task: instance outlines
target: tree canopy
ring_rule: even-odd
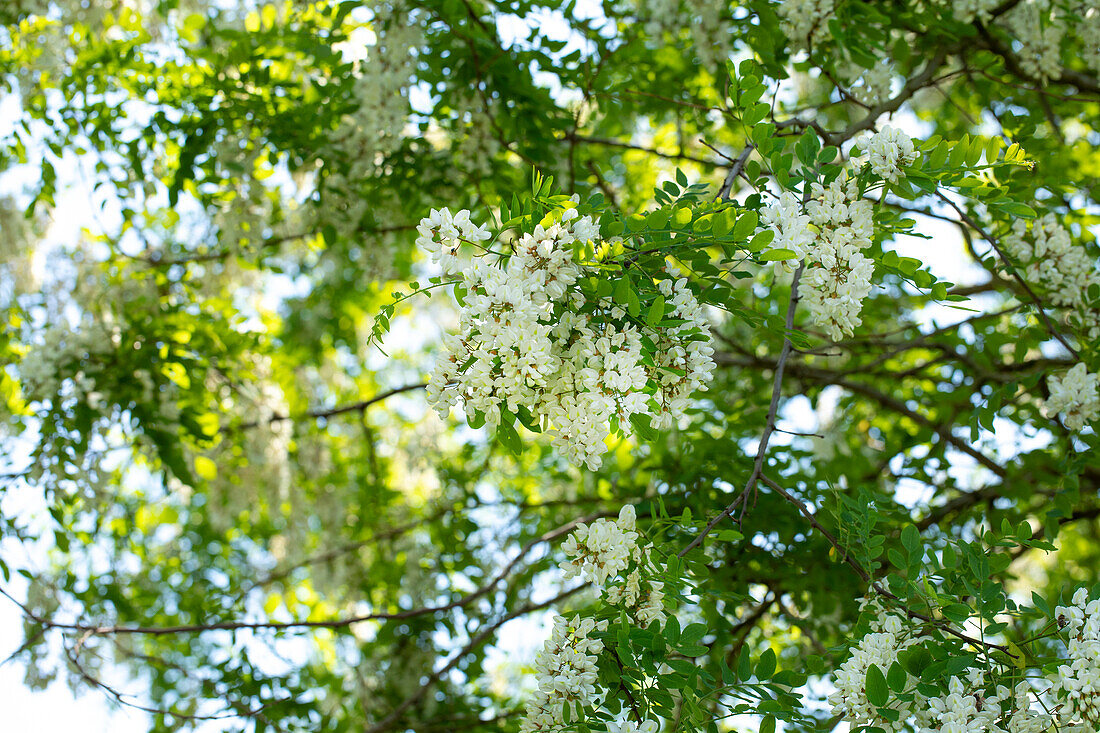
[[[1100,731],[1100,249],[1100,10],[1092,0],[13,0],[0,8],[0,412],[2,422],[0,590],[25,618],[25,643],[16,654],[32,687],[57,678],[147,713],[149,730],[470,731],[938,731],[1018,733]]]

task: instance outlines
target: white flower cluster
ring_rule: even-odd
[[[719,0],[685,0],[687,13],[691,19],[691,31],[694,49],[704,67],[713,72],[722,69],[724,62],[730,57],[731,29],[731,17],[728,4]]]
[[[1011,233],[1001,239],[1007,253],[1022,266],[1024,276],[1042,290],[1045,298],[1053,305],[1067,310],[1067,320],[1078,329],[1086,339],[1100,338],[1100,312],[1090,306],[1087,300],[1089,287],[1100,284],[1100,275],[1095,258],[1079,243],[1075,242],[1066,228],[1060,224],[1052,213],[1029,222],[1021,218],[1014,222]],[[1100,376],[1089,373],[1084,363],[1078,363],[1063,375],[1048,377],[1050,396],[1045,405],[1052,414],[1063,413],[1067,428],[1079,430],[1100,416]]]
[[[682,325],[662,330],[658,335],[657,343],[658,349],[656,360],[659,371],[659,387],[655,395],[659,408],[653,426],[658,429],[669,429],[687,407],[690,395],[697,390],[705,390],[714,368],[713,351],[709,337],[709,329],[703,308],[688,286],[687,279],[682,278],[675,280],[662,280],[657,286],[666,299],[666,309],[671,309],[669,318],[685,321]],[[693,338],[692,334],[703,334]]]
[[[1100,273],[1095,259],[1082,244],[1074,242],[1068,230],[1058,222],[1053,213],[1029,222],[1021,218],[1014,222],[1011,233],[1002,238],[1002,243],[1009,254],[1022,266],[1025,278],[1043,289],[1049,302],[1056,307],[1067,309],[1067,319],[1089,339],[1100,339],[1100,312],[1090,306],[1086,298],[1091,285],[1100,285]]]
[[[580,576],[601,586],[611,577],[617,576],[629,565],[632,555],[637,552],[637,533],[635,529],[636,514],[633,506],[628,504],[622,507],[617,521],[598,519],[590,525],[582,524],[563,543],[562,548],[566,555],[574,559],[564,562],[561,566],[567,579]]]
[[[575,616],[568,620],[559,615],[555,620],[551,635],[541,650],[536,654],[535,663],[538,687],[528,702],[524,718],[520,728],[521,733],[559,730],[565,727],[563,704],[587,706],[598,703],[596,657],[604,648],[603,642],[589,637],[592,631],[606,631],[607,621],[596,622],[592,619]]]
[[[1007,24],[1021,46],[1018,55],[1021,66],[1026,73],[1042,81],[1058,77],[1061,71],[1061,44],[1066,31],[1065,20],[1056,15],[1049,0],[1025,0],[1015,7],[1007,17]]]
[[[463,171],[468,175],[481,180],[487,179],[491,176],[493,162],[503,147],[494,128],[494,119],[501,113],[498,105],[488,103],[475,96],[457,98],[451,105],[457,119],[453,122],[451,145],[452,151],[457,153],[460,162],[456,165],[456,173]],[[465,181],[455,181],[460,185],[466,185]]]
[[[804,211],[796,194],[786,190],[775,199],[768,202],[761,211],[760,219],[762,227],[770,230],[775,234],[770,246],[774,249],[789,249],[795,253],[794,261],[800,261],[808,255],[814,243],[815,233],[810,227],[810,216]],[[791,266],[789,262],[783,264],[788,270]]]
[[[1084,426],[1100,417],[1100,375],[1088,373],[1084,363],[1078,363],[1061,376],[1050,375],[1047,382],[1051,397],[1045,403],[1048,410],[1053,414],[1061,413],[1064,417],[1065,425],[1072,430],[1081,430]]]
[[[859,325],[863,299],[870,293],[873,262],[861,253],[873,240],[873,210],[870,202],[860,198],[858,180],[845,174],[837,177],[826,188],[816,182],[811,189],[812,198],[803,209],[795,195],[788,192],[769,202],[762,211],[761,220],[763,226],[775,232],[772,247],[791,249],[796,257],[782,264],[791,270],[799,260],[805,259],[807,268],[801,281],[800,294],[808,306],[812,321],[834,339],[849,334]]]
[[[881,104],[891,98],[892,82],[895,75],[893,65],[886,61],[881,61],[872,68],[861,72],[847,91],[858,101],[865,105],[873,107]]]
[[[1044,711],[1032,708],[1032,700],[1036,693],[1028,681],[1019,681],[1011,691],[1007,687],[999,685],[997,689],[997,698],[1002,710],[1001,728],[992,730],[1002,730],[1006,733],[1045,733],[1051,726],[1051,716]],[[1064,733],[1071,733],[1069,728],[1062,727]]]
[[[866,675],[872,663],[885,674],[898,659],[899,652],[921,640],[919,636],[909,634],[901,617],[887,614],[879,607],[870,633],[863,637],[834,676],[835,691],[829,698],[834,713],[854,727],[868,724],[897,732],[915,726],[919,733],[1045,733],[1053,728],[1063,733],[1095,733],[1100,727],[1100,600],[1090,598],[1086,589],[1077,589],[1069,605],[1056,608],[1057,625],[1068,635],[1067,660],[1051,675],[1020,680],[1012,687],[988,683],[985,670],[973,667],[964,675],[951,677],[943,694],[928,698],[916,688],[917,679],[907,673],[903,695],[894,694],[886,706],[896,711],[895,722],[882,718],[866,697]]]
[[[342,118],[320,155],[325,171],[319,190],[315,218],[321,224],[333,226],[340,236],[350,237],[360,230],[368,208],[367,198],[362,193],[363,183],[377,176],[379,167],[400,145],[409,113],[408,92],[416,71],[417,51],[424,43],[422,24],[399,2],[381,2],[375,7],[371,25],[373,38],[362,39],[353,34],[349,41],[335,46],[354,62],[351,97],[354,108]],[[365,54],[360,45],[368,42]]]
[[[108,362],[107,357],[117,349],[120,342],[120,330],[92,320],[76,330],[64,325],[52,326],[45,331],[42,344],[31,348],[18,365],[24,389],[29,400],[49,400],[71,398],[78,402],[85,402],[94,410],[102,405],[102,394],[96,387],[99,375]],[[62,395],[66,379],[72,379],[70,391]]]
[[[587,310],[585,298],[573,286],[586,270],[573,261],[573,245],[599,238],[599,228],[588,216],[579,217],[575,209],[566,209],[557,224],[538,227],[512,244],[513,254],[501,265],[487,257],[459,258],[462,244],[479,245],[490,237],[488,231],[472,223],[466,210],[453,215],[447,210],[434,211],[420,223],[418,241],[449,276],[459,274],[467,294],[460,318],[460,332],[445,338],[446,355],[431,374],[427,391],[429,401],[444,417],[460,399],[470,420],[481,414],[491,428],[499,424],[502,404],[512,413],[525,409],[547,429],[555,447],[570,460],[596,470],[601,462],[611,421],[616,421],[627,432],[632,415],[652,415],[658,427],[668,427],[683,414],[691,391],[704,388],[713,370],[712,349],[706,336],[700,341],[696,328],[707,334],[703,310],[684,279],[660,283],[669,317],[687,322],[653,335],[659,350],[651,367],[643,362],[642,332],[632,324],[622,325],[625,314],[608,301]]]
[[[453,215],[448,208],[431,211],[429,216],[421,220],[417,228],[418,234],[417,245],[427,250],[433,261],[439,264],[445,276],[459,276],[468,264],[462,261],[458,255],[463,243],[477,245],[490,239],[492,235],[489,230],[472,222],[469,210],[462,210]]]
[[[0,21],[7,23],[15,23],[18,19],[28,15],[46,16],[49,11],[49,4],[48,0],[9,0],[12,6],[0,11]]]
[[[912,163],[916,157],[916,152],[912,139],[901,131],[887,125],[880,131],[872,135],[866,145],[864,153],[873,173],[890,182],[896,182],[901,174],[901,168]]]
[[[1068,664],[1059,666],[1052,691],[1058,698],[1066,703],[1065,717],[1073,716],[1077,718],[1076,724],[1089,723],[1088,730],[1097,730],[1100,725],[1100,625],[1100,599],[1090,600],[1087,590],[1081,587],[1075,593],[1069,606],[1061,606],[1056,609],[1056,618],[1059,624],[1069,636],[1068,650]]]
[[[793,46],[797,48],[815,44],[828,35],[827,20],[835,11],[835,0],[781,0],[777,9],[783,31]]]
[[[834,677],[835,690],[827,699],[832,705],[832,714],[840,716],[854,727],[862,725],[875,725],[893,730],[904,730],[909,711],[904,708],[898,722],[891,722],[879,716],[867,697],[865,686],[868,669],[874,664],[885,674],[898,659],[899,652],[915,643],[916,639],[908,636],[905,623],[899,616],[886,613],[879,609],[878,614],[872,625],[872,631],[864,636],[853,650],[851,655],[837,670]]]
[[[1020,681],[1013,689],[998,684],[994,690],[988,690],[984,669],[971,668],[965,678],[950,677],[946,694],[928,699],[918,695],[915,718],[920,733],[1040,733],[1048,730],[1054,722],[1049,714],[1032,708],[1033,689],[1028,681]]]
[[[655,46],[663,42],[666,33],[676,35],[683,22],[683,18],[680,9],[680,0],[637,0],[637,11],[639,18],[644,19],[646,36]]]
[[[960,21],[967,23],[971,22],[976,18],[984,22],[989,20],[994,9],[1000,4],[1001,0],[954,0],[951,4],[953,13]]]
[[[641,569],[648,564],[648,552],[637,544],[638,535],[635,529],[636,515],[633,505],[623,505],[616,522],[601,518],[590,525],[582,525],[569,536],[562,546],[563,552],[572,559],[561,564],[566,578],[581,576],[601,587],[610,579],[625,576],[625,580],[607,590],[607,602],[631,610],[640,626],[647,627],[653,622],[664,623],[663,583],[642,580]],[[632,560],[635,566],[629,573],[625,573]]]
[[[1001,714],[998,697],[986,697],[979,692],[985,687],[984,675],[980,669],[971,669],[966,683],[958,677],[951,677],[948,682],[948,694],[928,699],[926,705],[916,712],[921,733],[935,733],[940,730],[949,733],[982,733],[986,731],[998,730],[997,721]]]
[[[663,597],[659,583],[652,583],[645,595],[641,592],[639,566],[646,561],[645,552],[637,545],[636,514],[633,505],[623,505],[616,521],[601,518],[590,525],[580,525],[563,543],[563,551],[572,559],[561,564],[566,578],[581,576],[601,587],[609,580],[622,575],[633,560],[636,566],[622,586],[613,586],[608,592],[608,600],[613,604],[634,608],[635,616],[643,626],[664,621]],[[602,641],[587,638],[592,631],[605,631],[608,623],[575,617],[570,621],[558,616],[551,637],[536,657],[537,689],[528,703],[520,733],[557,730],[564,727],[562,704],[578,703],[582,706],[598,704],[596,657],[603,648]],[[658,726],[655,722],[633,723],[612,724],[610,729],[634,733],[656,733]]]
[[[421,27],[399,3],[391,7],[379,6],[371,25],[375,32],[375,43],[370,48],[365,61],[356,61],[353,96],[357,108],[345,117],[333,138],[337,149],[353,154],[351,179],[355,180],[373,170],[376,155],[391,153],[399,141],[408,113],[407,92],[416,70],[416,50],[424,42]]]
[[[813,321],[825,329],[831,338],[838,339],[844,334],[851,334],[861,323],[860,314],[863,300],[870,292],[873,262],[859,252],[871,244],[873,237],[873,209],[869,201],[859,199],[858,181],[840,176],[826,188],[814,183],[812,191],[814,198],[807,204],[807,210],[818,232],[811,260],[821,266],[808,269],[802,280],[803,288],[800,292],[809,309]]]
[[[228,133],[216,140],[211,147],[216,168],[223,181],[233,181],[214,200],[211,213],[211,221],[217,229],[219,243],[236,252],[259,246],[265,233],[272,225],[277,194],[265,185],[260,175],[262,146],[256,140],[256,133],[249,128],[237,133]]]
[[[885,675],[898,660],[899,652],[919,642],[921,637],[910,632],[902,618],[877,608],[878,615],[873,623],[871,632],[862,638],[849,657],[836,672],[834,679],[836,690],[829,698],[833,713],[849,723],[852,728],[868,724],[892,731],[909,730],[912,722],[920,733],[1040,733],[1050,727],[1050,716],[1031,710],[1032,688],[1026,680],[1012,690],[1000,685],[993,691],[987,690],[983,670],[973,668],[965,678],[951,677],[946,693],[929,699],[917,690],[917,679],[907,673],[903,696],[893,694],[886,707],[896,711],[896,720],[889,720],[879,714],[866,696],[867,671],[873,663]]]
[[[1081,20],[1075,26],[1080,42],[1081,57],[1085,64],[1096,73],[1100,74],[1100,7],[1096,7],[1094,0],[1082,0],[1075,7],[1075,11]]]
[[[627,720],[620,723],[612,722],[608,723],[608,733],[657,733],[659,729],[659,723],[652,721],[645,721],[641,723],[636,723],[633,721]]]

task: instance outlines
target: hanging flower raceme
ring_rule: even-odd
[[[868,670],[874,665],[881,671],[889,670],[898,660],[898,653],[916,643],[917,639],[909,634],[902,618],[874,606],[877,612],[870,632],[863,637],[852,650],[852,654],[836,671],[834,681],[836,691],[829,696],[829,701],[833,706],[833,714],[847,721],[854,727],[860,725],[875,725],[893,730],[902,730],[911,709],[906,704],[892,705],[898,711],[900,723],[893,723],[883,718],[868,698],[867,685]]]
[[[1042,291],[1043,298],[1052,305],[1065,310],[1066,321],[1088,339],[1100,338],[1100,313],[1089,300],[1089,293],[1093,285],[1100,286],[1100,273],[1095,256],[1080,242],[1074,241],[1069,230],[1058,221],[1053,213],[1033,220],[1017,219],[1013,224],[1011,232],[1002,238],[1003,247],[1023,270],[1024,277]]]
[[[861,198],[858,179],[842,173],[826,186],[816,183],[812,184],[810,201],[803,207],[794,193],[785,192],[764,207],[761,217],[762,226],[774,232],[773,247],[790,250],[796,256],[779,265],[792,270],[799,261],[804,261],[807,268],[802,278],[799,293],[808,307],[812,322],[835,340],[850,334],[862,323],[859,316],[863,301],[870,292],[874,262],[860,252],[871,244],[874,234],[872,202]]]
[[[642,579],[649,565],[648,547],[639,546],[636,528],[636,514],[633,506],[624,504],[616,520],[600,519],[589,525],[581,525],[563,542],[562,549],[570,559],[560,565],[567,578],[580,576],[602,589],[610,581],[614,583],[607,590],[606,601],[630,612],[641,626],[647,627],[655,621],[664,622],[663,584]]]
[[[875,613],[869,632],[857,641],[850,656],[836,672],[833,681],[836,690],[829,698],[835,714],[852,726],[873,726],[890,731],[915,730],[921,733],[1043,733],[1050,730],[1072,733],[1089,733],[1100,729],[1100,666],[1100,599],[1092,599],[1083,587],[1075,592],[1069,605],[1057,606],[1053,619],[1068,641],[1060,664],[1046,665],[1046,674],[1021,678],[1015,666],[988,665],[976,658],[973,666],[963,666],[940,683],[940,694],[933,693],[928,677],[910,674],[913,662],[923,653],[928,659],[926,643],[932,639],[902,616],[885,611],[875,600],[864,605]]]
[[[1100,599],[1090,599],[1087,589],[1081,588],[1074,593],[1069,606],[1061,606],[1056,609],[1056,620],[1068,638],[1067,652],[1068,656],[1067,663],[1059,666],[1053,681],[1053,692],[1056,698],[1066,703],[1062,716],[1064,725],[1077,725],[1088,724],[1088,729],[1095,730],[1100,723],[1100,665],[1096,664],[1100,656]]]
[[[676,325],[656,326],[632,320],[608,298],[591,299],[576,286],[581,278],[602,272],[579,262],[576,250],[599,240],[599,227],[588,217],[566,208],[555,223],[540,224],[514,242],[509,256],[484,256],[491,233],[471,221],[468,210],[453,214],[445,209],[432,211],[420,224],[418,242],[448,276],[458,277],[464,294],[458,333],[445,338],[445,354],[429,378],[428,399],[443,417],[460,402],[471,424],[497,426],[512,415],[526,414],[551,436],[555,448],[572,461],[597,469],[606,450],[604,441],[613,427],[626,434],[637,415],[655,419],[656,427],[669,427],[684,414],[692,391],[705,389],[714,365],[705,315],[686,279],[662,279],[657,285],[665,303],[662,315]],[[464,247],[481,250],[481,256],[465,256]]]
[[[599,698],[596,684],[598,676],[596,664],[598,655],[604,648],[603,642],[589,637],[592,631],[606,631],[607,621],[597,622],[590,618],[575,616],[570,620],[559,615],[555,620],[551,635],[535,659],[537,689],[530,699],[520,729],[522,733],[558,730],[564,727],[563,704],[578,704],[583,707],[595,704]]]
[[[611,582],[605,600],[631,613],[642,627],[665,622],[662,585],[642,579],[648,564],[648,552],[638,545],[635,508],[624,504],[616,520],[601,518],[589,524],[582,524],[563,542],[562,549],[570,559],[561,565],[566,578],[581,577],[601,589]],[[602,642],[587,637],[593,630],[603,632],[608,623],[575,617],[568,621],[559,615],[556,620],[551,636],[536,657],[537,689],[528,702],[526,715],[521,728],[522,732],[558,730],[563,726],[562,706],[575,703],[584,706],[598,704],[601,692],[596,687],[596,657],[603,648]],[[657,731],[657,724],[650,722],[636,723],[624,722],[610,729],[646,733]]]

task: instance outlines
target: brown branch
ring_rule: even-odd
[[[685,160],[712,167],[720,167],[722,162],[682,153],[669,153],[633,143],[606,138],[588,136],[575,133],[567,133],[560,138],[564,141],[574,142],[573,141],[610,147],[615,147],[643,152],[662,158],[672,160]]]
[[[256,708],[212,714],[192,714],[179,712],[169,709],[151,707],[126,699],[134,695],[125,694],[92,675],[79,660],[79,650],[86,639],[80,638],[75,648],[67,644],[62,644],[65,655],[76,674],[93,689],[98,689],[119,705],[154,715],[177,718],[181,720],[206,721],[256,717],[266,720],[263,711],[273,706],[294,699],[286,698],[267,703]]]
[[[928,62],[921,73],[909,79],[897,96],[871,109],[865,117],[849,126],[842,132],[828,140],[832,145],[839,147],[841,143],[848,140],[858,133],[872,128],[881,115],[896,111],[915,94],[933,81],[936,73],[948,55],[946,50],[941,49],[936,54],[934,58]]]
[[[742,491],[724,510],[710,520],[702,532],[690,543],[678,553],[678,557],[683,557],[694,548],[700,545],[705,537],[718,523],[731,514],[742,501],[747,501],[748,494],[755,488],[757,480],[761,474],[769,442],[775,427],[782,388],[782,383],[785,367],[791,352],[792,346],[789,335],[785,333],[782,347],[776,363],[771,400],[768,413],[751,474]],[[786,318],[786,331],[792,331],[795,313],[799,299],[798,290],[799,282],[805,266],[804,263],[799,265],[793,276],[789,303]]]
[[[789,368],[791,374],[820,383],[840,386],[852,392],[869,398],[892,411],[905,416],[936,433],[942,439],[960,451],[972,457],[979,463],[1003,479],[1007,473],[1004,467],[954,434],[949,426],[940,424],[908,407],[901,400],[879,391],[864,383],[846,378],[833,372],[793,362]],[[751,356],[738,359],[726,354],[719,353],[715,355],[717,363],[756,367],[768,365],[767,359]]]
[[[738,157],[730,167],[718,193],[719,200],[728,200],[734,183],[742,171],[754,147],[752,144],[747,144]]]
[[[229,432],[233,430],[243,430],[283,421],[291,420],[314,419],[328,418],[352,412],[361,412],[376,404],[396,395],[424,388],[427,383],[417,383],[394,388],[363,401],[332,408],[309,411],[296,416],[275,414],[265,420],[248,422],[235,426],[222,427],[222,432]]]
[[[1002,58],[1008,71],[1017,76],[1043,87],[1043,82],[1029,74],[1023,69],[1016,55],[1012,50],[993,35],[987,27],[980,23],[976,22],[974,24],[986,48]],[[1078,90],[1100,95],[1100,80],[1083,73],[1063,68],[1058,77],[1050,80],[1057,83],[1076,87]]]

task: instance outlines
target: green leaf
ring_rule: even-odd
[[[775,653],[770,647],[764,651],[761,655],[756,666],[755,673],[758,679],[762,681],[769,680],[776,668],[777,661]]]
[[[613,299],[615,303],[625,308],[629,303],[632,290],[630,280],[628,276],[624,275],[615,280]]]
[[[899,653],[899,661],[901,661],[905,670],[914,676],[920,676],[923,671],[932,661],[932,657],[929,651],[922,646],[915,646],[906,650],[904,657]]]
[[[903,546],[907,549],[910,554],[914,554],[921,550],[922,544],[920,534],[914,525],[910,524],[905,526],[902,531],[901,538]]]
[[[633,317],[638,317],[641,312],[641,304],[638,296],[636,292],[633,288],[630,288],[628,292],[627,311]]]
[[[969,135],[965,135],[962,139],[953,145],[949,158],[949,165],[953,168],[960,168],[966,161],[966,157],[969,151],[970,141]]]
[[[707,634],[708,628],[705,624],[699,623],[693,623],[682,630],[681,639],[681,643],[697,643]]]
[[[672,211],[667,208],[661,208],[649,214],[646,219],[647,226],[652,230],[660,230],[665,229],[670,219]]]
[[[721,238],[727,236],[733,227],[735,222],[735,210],[731,207],[718,212],[714,215],[712,223],[712,231],[715,237]]]
[[[676,647],[679,642],[681,632],[678,620],[675,615],[670,615],[667,619],[663,631],[663,635],[669,646]]]
[[[889,698],[889,691],[886,679],[881,669],[877,665],[873,664],[868,667],[865,683],[866,695],[869,702],[877,707],[885,706]]]
[[[746,645],[740,650],[737,669],[737,676],[740,681],[747,681],[752,676],[752,668],[750,654]]]
[[[748,238],[756,229],[759,221],[759,217],[756,211],[748,210],[741,214],[738,218],[732,232],[734,240],[743,240]]]
[[[745,124],[749,126],[753,126],[763,120],[768,114],[770,110],[770,105],[765,102],[760,102],[753,105],[742,114],[742,119]]]
[[[769,245],[774,238],[775,232],[770,229],[764,229],[757,232],[748,243],[746,246],[749,251],[753,252],[757,252],[762,250]]]
[[[891,690],[897,693],[904,693],[908,677],[905,671],[902,667],[899,662],[894,662],[890,667],[886,677],[887,682]]]
[[[517,456],[523,453],[523,443],[513,423],[514,419],[512,415],[507,413],[502,409],[501,419],[496,432],[497,439],[512,453]]]
[[[1037,214],[1035,210],[1024,204],[1017,202],[1010,201],[1005,203],[993,204],[994,207],[1001,211],[1012,216],[1031,219],[1036,218]]]
[[[929,157],[928,162],[930,167],[934,169],[942,168],[946,163],[950,149],[950,144],[946,141],[941,141],[936,147]]]
[[[685,206],[677,208],[673,211],[672,218],[673,228],[681,230],[687,228],[692,222],[693,217],[691,208]]]
[[[764,252],[758,255],[758,259],[763,262],[778,261],[782,261],[796,258],[796,253],[790,249],[784,248],[775,248]]]
[[[649,308],[646,317],[646,324],[654,328],[664,317],[665,300],[664,296],[659,294]]]

